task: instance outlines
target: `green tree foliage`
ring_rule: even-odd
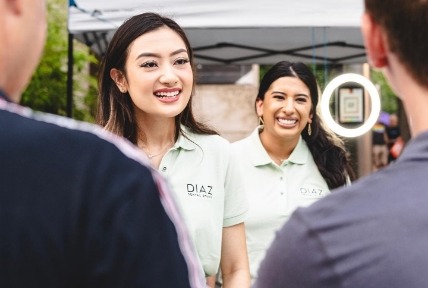
[[[48,0],[48,27],[47,40],[42,59],[31,81],[23,94],[21,104],[36,110],[59,115],[66,116],[67,88],[68,35],[67,26],[67,7],[63,0]],[[91,55],[86,47],[82,44],[74,40],[74,75],[73,92],[74,96],[73,111],[73,118],[86,121],[93,122],[94,116],[94,108],[96,96],[96,80],[89,75],[89,70],[88,65],[97,61],[95,57]]]
[[[399,100],[395,94],[390,87],[382,72],[374,70],[372,70],[371,73],[371,81],[376,85],[379,87],[381,99],[381,110],[390,113],[397,113],[399,107],[398,100]]]

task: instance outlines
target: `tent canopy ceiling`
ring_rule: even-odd
[[[292,61],[300,61],[312,63],[341,64],[364,63],[366,59],[360,28],[360,18],[363,11],[363,0],[301,0],[297,1],[283,0],[131,0],[74,0],[70,0],[68,26],[70,33],[90,47],[97,55],[103,55],[107,45],[116,29],[127,19],[136,14],[151,11],[173,18],[183,27],[194,50],[197,63],[204,64],[271,64],[286,59]]]

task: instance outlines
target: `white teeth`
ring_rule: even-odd
[[[298,120],[284,119],[279,118],[278,121],[283,124],[290,125],[295,124],[297,121]]]
[[[178,95],[179,93],[179,91],[175,91],[173,92],[161,92],[155,93],[156,96],[161,97],[174,97]]]

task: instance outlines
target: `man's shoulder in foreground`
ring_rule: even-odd
[[[110,134],[96,126],[51,115],[37,113],[12,103],[6,103],[0,99],[0,157],[3,169],[0,175],[1,229],[2,238],[0,249],[2,256],[0,260],[0,286],[28,287],[44,283],[44,287],[172,287],[197,287],[200,273],[183,222],[163,180],[156,171],[148,166],[142,153],[125,140]]]
[[[298,209],[287,224],[278,232],[277,237],[268,252],[259,272],[259,277],[255,287],[390,287],[428,287],[428,277],[424,271],[428,264],[428,253],[424,239],[428,238],[428,233],[425,228],[428,222],[428,211],[425,204],[428,200],[428,193],[424,193],[428,185],[428,178],[425,171],[428,167],[428,134],[425,133],[409,143],[399,160],[378,172],[354,182],[352,186],[337,190],[327,197],[317,202],[309,208]]]

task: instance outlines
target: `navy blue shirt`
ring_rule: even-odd
[[[137,150],[120,139],[116,140],[100,129],[95,134],[77,129],[81,124],[87,131],[94,128],[88,124],[80,123],[62,118],[38,114],[32,115],[30,110],[0,99],[0,287],[199,287],[197,276],[201,272],[194,268],[192,261],[196,261],[182,226],[182,221],[171,202],[168,190],[162,190],[163,180],[156,173],[138,160]],[[110,137],[112,142],[100,139]]]
[[[9,99],[4,92],[0,89],[0,98],[1,98],[9,102],[11,101]]]

